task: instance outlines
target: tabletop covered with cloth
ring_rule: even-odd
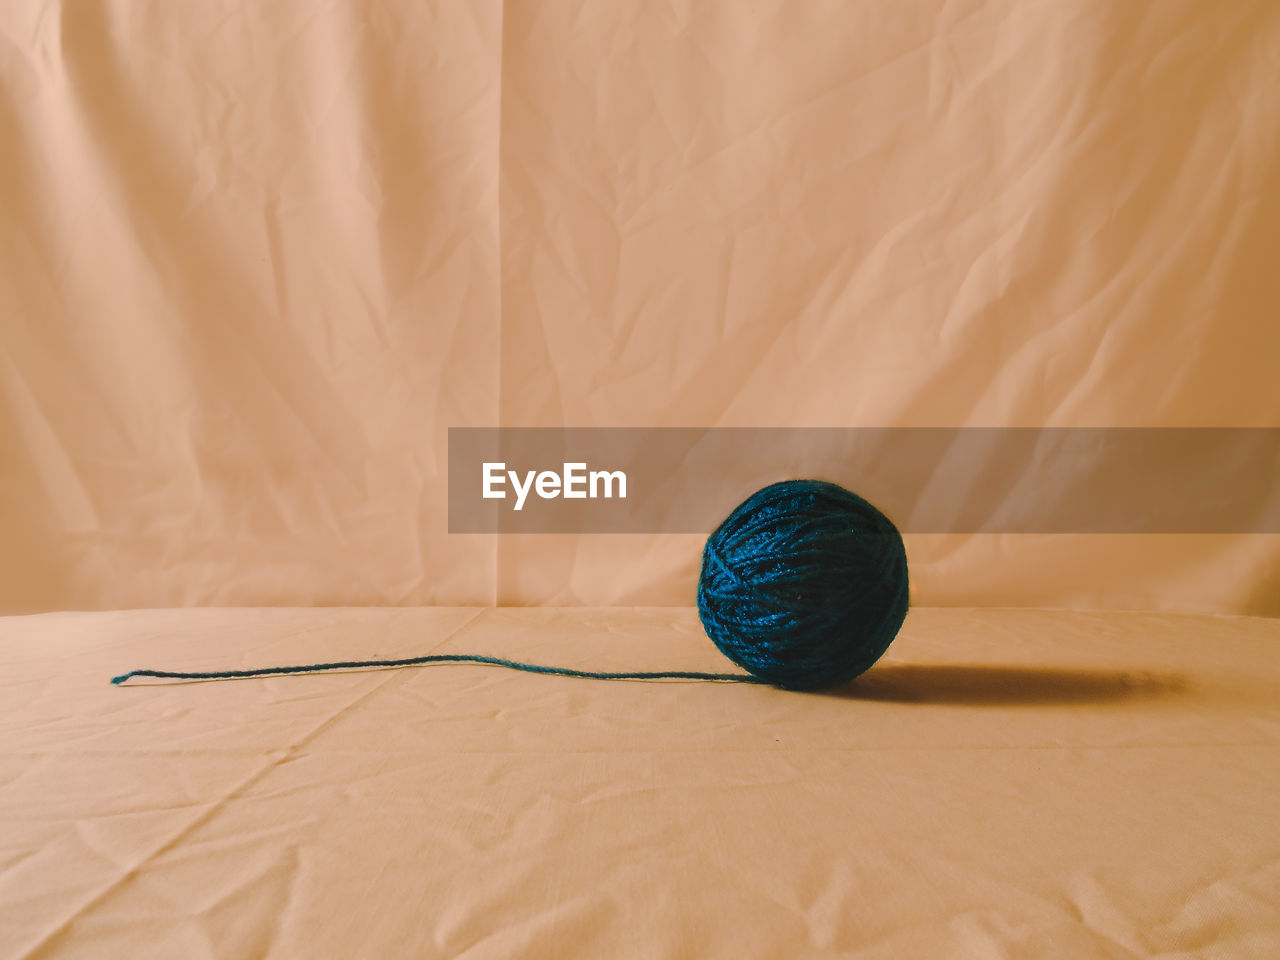
[[[129,668],[209,670],[434,653],[477,653],[590,670],[731,670],[688,608],[420,608],[228,608],[43,614],[0,619],[0,956],[7,958],[486,958],[1061,957],[1270,958],[1280,955],[1280,697],[1280,620],[1248,617],[1048,610],[914,608],[885,659],[846,687],[816,694],[716,681],[599,681],[464,663],[206,682],[108,681]]]

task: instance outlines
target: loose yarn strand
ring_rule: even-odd
[[[332,670],[367,668],[394,668],[433,663],[483,663],[534,673],[603,680],[638,680],[683,679],[764,684],[769,681],[747,674],[731,674],[688,671],[626,672],[602,672],[547,666],[482,655],[464,654],[440,654],[408,658],[383,660],[346,661],[222,671],[171,671],[139,669],[111,678],[111,684],[120,685],[135,677],[186,680],[219,680],[318,672]]]

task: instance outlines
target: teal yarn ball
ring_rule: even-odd
[[[789,480],[764,487],[735,508],[705,542],[697,594],[699,616],[708,636],[731,661],[762,680],[788,690],[818,690],[842,686],[872,666],[884,654],[901,627],[908,609],[909,582],[906,552],[900,532],[875,506],[840,485],[816,480]]]

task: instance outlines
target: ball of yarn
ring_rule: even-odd
[[[874,506],[842,486],[818,480],[789,480],[764,487],[735,508],[705,542],[697,594],[699,614],[708,636],[729,659],[753,675],[787,690],[817,690],[843,685],[873,665],[885,652],[904,621],[908,606],[909,583],[904,541],[894,524]]]

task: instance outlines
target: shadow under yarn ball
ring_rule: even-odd
[[[895,525],[873,505],[840,485],[818,480],[788,480],[764,487],[735,508],[705,542],[697,594],[699,614],[708,636],[729,659],[753,675],[784,689],[813,690],[842,686],[872,666],[883,655],[901,627],[908,609],[909,581],[904,543]]]

